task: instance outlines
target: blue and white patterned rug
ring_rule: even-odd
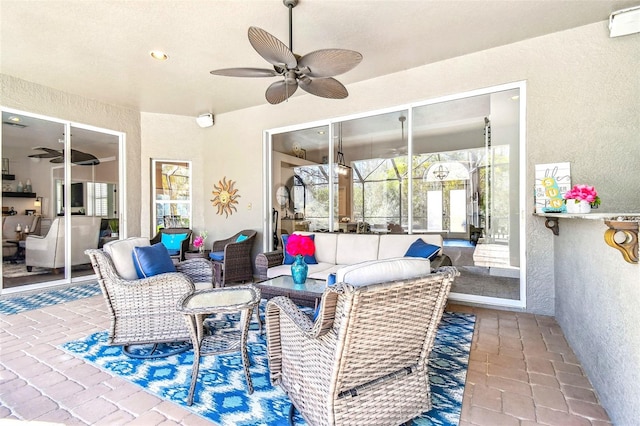
[[[201,359],[199,376],[193,405],[189,407],[185,403],[190,383],[193,355],[192,350],[160,359],[142,360],[129,358],[123,354],[120,347],[107,345],[107,331],[95,333],[84,339],[65,343],[61,347],[73,355],[83,358],[107,372],[132,382],[163,399],[171,401],[220,425],[246,426],[253,425],[267,426],[287,424],[290,402],[282,390],[269,383],[265,338],[257,332],[257,323],[252,321],[248,347],[252,363],[250,370],[255,392],[251,395],[247,395],[241,357],[238,353],[205,357]],[[476,317],[469,314],[445,313],[439,328],[429,362],[433,409],[413,421],[413,425],[458,425],[466,376],[470,346]],[[235,314],[220,315],[215,322],[216,327],[233,327],[237,324],[239,316]],[[306,425],[302,417],[296,416],[295,425]]]
[[[43,290],[22,295],[8,296],[0,298],[0,314],[9,315],[53,305],[60,303],[68,302],[87,297],[91,297],[101,293],[101,290],[97,282],[86,284],[74,285],[63,288],[55,289]]]

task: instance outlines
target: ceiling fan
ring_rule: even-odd
[[[254,49],[266,60],[273,65],[273,69],[253,68],[229,68],[210,71],[215,75],[238,77],[283,77],[283,79],[272,84],[268,88],[265,95],[268,102],[272,104],[277,104],[286,100],[294,94],[298,87],[311,94],[322,97],[336,99],[343,99],[348,96],[348,92],[344,85],[332,77],[346,72],[352,69],[361,62],[362,56],[359,52],[342,49],[324,49],[315,51],[303,56],[294,54],[292,44],[292,10],[297,4],[299,0],[283,0],[284,5],[289,9],[289,47],[268,32],[258,27],[250,27],[248,31],[248,38]]]
[[[31,158],[51,158],[50,163],[64,163],[64,150],[59,150],[43,147],[34,147],[33,150],[42,150],[44,153],[28,155]],[[93,155],[73,149],[71,149],[71,162],[78,165],[96,165],[100,164],[99,159]]]

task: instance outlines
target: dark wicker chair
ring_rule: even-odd
[[[187,234],[186,238],[181,243],[179,252],[175,253],[170,252],[171,257],[175,263],[181,262],[185,260],[185,253],[189,250],[191,241],[192,234],[192,230],[189,228],[161,228],[159,231],[150,241],[151,244],[156,244],[162,241],[162,234]]]
[[[266,316],[269,370],[272,383],[280,386],[288,395],[291,401],[308,423],[314,425],[397,425],[408,421],[431,409],[431,398],[427,362],[456,270],[446,266],[439,272],[415,278],[356,287],[343,283],[327,288],[323,294],[317,319],[313,323],[289,298],[282,296],[273,298],[267,303]]]
[[[253,265],[251,256],[253,244],[256,236],[256,231],[252,230],[243,230],[226,239],[214,241],[211,252],[213,256],[222,254],[223,260],[217,260],[212,257],[213,262],[215,285],[218,287],[224,287],[227,282],[238,282],[253,281]],[[241,234],[247,237],[244,241],[235,242]]]

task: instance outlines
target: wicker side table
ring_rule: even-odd
[[[189,406],[193,403],[194,393],[199,369],[200,357],[204,356],[230,352],[240,351],[249,394],[252,394],[254,390],[250,375],[247,348],[247,337],[252,310],[257,311],[261,296],[260,290],[251,285],[228,288],[224,288],[201,290],[186,295],[177,303],[177,310],[183,313],[189,328],[194,351],[194,356],[191,381],[187,402]],[[237,312],[241,312],[240,329],[222,334],[207,333],[204,326],[204,319],[211,314]]]
[[[196,258],[202,258],[209,259],[209,256],[210,250],[206,250],[202,252],[198,251],[189,251],[185,252],[185,258],[186,260]]]

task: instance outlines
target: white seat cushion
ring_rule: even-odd
[[[356,286],[362,286],[377,283],[393,281],[412,278],[427,275],[431,273],[430,261],[423,258],[398,258],[370,261],[352,265],[341,268],[336,272],[336,283],[344,282]]]
[[[111,241],[103,246],[104,251],[109,254],[120,277],[127,280],[134,280],[138,279],[137,273],[134,264],[132,254],[134,247],[150,246],[149,239],[141,237],[132,237],[122,240]]]
[[[423,240],[424,242],[442,247],[443,245],[443,240],[441,234],[388,234],[380,236],[378,259],[386,259],[400,257],[404,257],[411,244],[413,243],[419,238]],[[442,248],[437,254],[442,254]]]

